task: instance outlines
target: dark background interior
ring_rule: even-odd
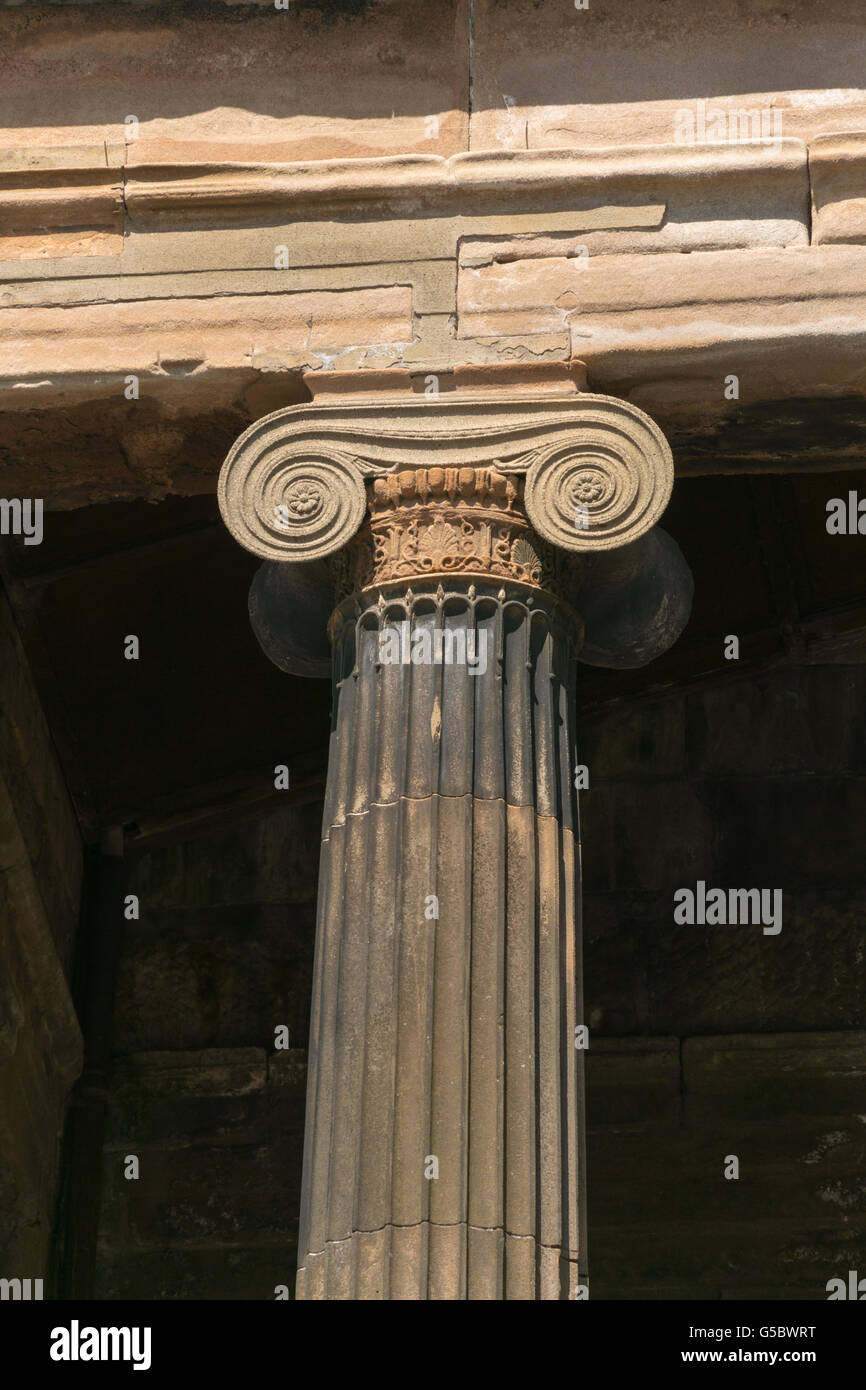
[[[665,519],[696,575],[695,611],[683,638],[665,657],[639,672],[581,669],[581,759],[590,769],[590,790],[582,795],[588,1084],[590,1253],[593,1297],[824,1298],[826,1279],[866,1264],[866,1114],[862,934],[866,897],[862,868],[866,804],[866,588],[862,538],[826,535],[825,501],[866,483],[866,474],[681,479]],[[3,539],[3,578],[87,846],[85,909],[71,961],[89,1055],[110,1078],[101,1103],[72,1105],[55,1239],[56,1291],[111,1297],[270,1298],[277,1283],[293,1286],[320,814],[327,753],[330,686],[281,675],[260,652],[248,624],[245,595],[256,564],[224,531],[212,495],[49,513],[41,547]],[[675,927],[671,894],[701,878],[711,885],[783,888],[784,929]],[[97,849],[108,827],[123,827],[124,860],[107,859]],[[124,1157],[139,1155],[148,1182],[125,1181]],[[118,901],[131,892],[140,898],[140,919],[123,921]],[[273,790],[274,764],[289,764],[290,790]],[[123,639],[139,635],[141,659],[123,660]],[[740,1181],[723,1179],[728,1154],[740,1157]],[[274,1029],[289,1026],[290,1050],[274,1051]],[[740,660],[724,660],[727,635],[740,637]]]

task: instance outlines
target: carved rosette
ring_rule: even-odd
[[[354,535],[364,518],[366,503],[363,477],[351,458],[336,451],[327,453],[304,449],[268,449],[251,458],[237,446],[229,456],[220,475],[218,497],[225,523],[244,547],[265,559],[307,562],[323,558],[343,546]]]
[[[573,551],[594,551],[621,546],[639,538],[658,521],[669,501],[673,480],[673,461],[667,441],[653,421],[642,412],[624,402],[609,400],[596,409],[584,410],[576,437],[562,443],[556,442],[538,449],[527,470],[525,499],[527,512],[535,529],[551,543]]]

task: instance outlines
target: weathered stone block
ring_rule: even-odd
[[[683,700],[678,694],[639,706],[615,706],[611,709],[594,712],[578,723],[578,758],[588,766],[590,788],[633,777],[660,777],[683,772],[685,767],[686,743]],[[580,703],[580,680],[577,697]]]
[[[818,243],[863,243],[866,239],[866,206],[863,195],[864,162],[866,158],[866,140],[862,131],[820,134],[811,142],[809,163],[813,202],[813,240]]]
[[[823,1121],[777,1115],[769,1102],[764,1122],[751,1122],[733,1114],[704,1122],[700,1128],[630,1131],[623,1127],[592,1131],[588,1137],[588,1153],[593,1173],[604,1171],[604,1182],[593,1193],[593,1220],[605,1225],[642,1223],[649,1209],[660,1224],[688,1221],[707,1224],[769,1219],[781,1221],[831,1220],[835,1212],[842,1224],[853,1219],[866,1223],[866,1180],[863,1175],[866,1131],[855,1116],[835,1116]],[[734,1157],[739,1161],[739,1178],[724,1176]]]
[[[306,904],[266,904],[185,912],[157,911],[156,918],[129,925],[118,984],[115,1045],[120,1053],[168,1049],[185,1050],[214,1047],[274,1047],[275,1027],[287,1025],[293,1046],[306,1039],[311,982],[315,908]]]
[[[611,1128],[659,1126],[666,1132],[679,1126],[681,1106],[680,1083],[680,1041],[676,1038],[639,1038],[629,1039],[594,1037],[591,1032],[586,1058],[586,1120],[588,1131],[603,1130],[609,1141]]]
[[[371,6],[349,3],[295,6],[280,12],[272,3],[235,6],[112,5],[108,10],[84,6],[74,13],[50,5],[3,13],[2,36],[9,74],[0,105],[0,127],[27,128],[32,143],[133,142],[123,119],[128,111],[139,113],[143,163],[158,163],[175,143],[199,149],[199,158],[260,158],[263,145],[276,160],[312,160],[417,151],[448,154],[468,146],[466,0],[447,0],[432,12],[426,4]],[[75,55],[58,66],[57,53]],[[440,117],[435,128],[428,123],[428,113]]]
[[[287,1285],[293,1300],[296,1266],[296,1240],[290,1236],[278,1246],[228,1247],[200,1250],[190,1249],[147,1252],[138,1250],[119,1253],[103,1253],[98,1261],[94,1298],[109,1300],[191,1299],[226,1300],[274,1300],[277,1285]]]
[[[616,145],[676,144],[679,110],[696,107],[693,93],[713,94],[706,104],[725,113],[772,107],[782,122],[771,130],[808,141],[823,131],[862,131],[866,125],[866,102],[847,0],[837,0],[821,11],[821,43],[816,43],[814,11],[800,3],[790,5],[781,24],[777,10],[751,9],[746,31],[740,6],[727,0],[711,11],[697,11],[688,0],[667,0],[648,25],[645,6],[626,2],[603,12],[581,11],[555,0],[479,0],[474,15],[472,148],[589,147],[605,151]]]
[[[723,885],[778,887],[791,894],[795,889],[859,890],[862,886],[862,872],[857,852],[866,818],[866,779],[802,773],[797,776],[759,779],[745,776],[700,784],[699,794],[705,811],[716,828],[715,852],[712,859],[712,874]],[[710,871],[697,874],[709,881]]]
[[[300,1179],[300,1137],[287,1126],[277,1142],[226,1148],[209,1142],[194,1147],[165,1149],[141,1144],[128,1150],[140,1157],[140,1178],[127,1180],[123,1177],[124,1155],[110,1150],[103,1158],[103,1249],[242,1246],[253,1244],[279,1244],[297,1236],[297,1195]]]
[[[266,1058],[263,1049],[226,1049],[185,1052],[141,1053],[118,1059],[112,1071],[105,1143],[108,1148],[129,1150],[137,1144],[159,1143],[165,1147],[188,1146],[206,1141],[236,1145],[262,1142],[266,1119],[261,1099],[266,1085]]]
[[[862,1140],[866,1141],[866,1032],[752,1035],[687,1039],[683,1045],[683,1062],[686,1123],[692,1126],[706,1125],[711,1119],[754,1123],[771,1115],[848,1116],[855,1131],[862,1125]]]
[[[699,775],[742,776],[746,771],[756,775],[805,772],[850,774],[864,769],[863,709],[866,696],[866,680],[860,668],[814,667],[773,673],[690,694],[686,698],[685,724],[690,770]]]
[[[587,893],[584,900],[585,1017],[599,1033],[709,1033],[750,1032],[758,1021],[766,1031],[861,1027],[863,1020],[859,928],[866,906],[863,892],[793,890],[783,894],[782,931],[776,936],[764,936],[761,926],[681,926],[673,923],[673,889],[659,894]],[[726,883],[718,876],[710,882]]]
[[[590,1244],[594,1251],[591,1281],[592,1298],[621,1298],[637,1296],[634,1290],[671,1287],[693,1290],[691,1297],[710,1299],[738,1297],[757,1300],[793,1298],[827,1300],[826,1281],[850,1270],[866,1268],[866,1224],[844,1226],[836,1219],[827,1218],[821,1221],[752,1220],[744,1222],[646,1222],[631,1227],[590,1224]]]
[[[581,797],[581,832],[584,849],[585,885],[588,892],[629,889],[633,891],[659,891],[671,884],[672,888],[705,875],[711,856],[715,830],[712,809],[701,785],[681,781],[593,783],[590,772],[590,790]],[[688,827],[688,837],[647,833],[648,825]]]
[[[130,869],[130,891],[138,893],[142,901],[142,922],[162,909],[191,910],[249,904],[315,903],[321,827],[320,804],[275,809],[253,821],[160,847],[138,857]]]

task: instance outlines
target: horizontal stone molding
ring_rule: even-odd
[[[115,256],[121,254],[124,218],[123,175],[119,160],[108,163],[105,150],[85,149],[61,150],[57,156],[48,151],[0,151],[0,261],[33,261],[47,257]]]
[[[389,344],[412,341],[412,288],[399,284],[373,289],[343,289],[139,300],[80,304],[61,311],[63,331],[58,333],[58,309],[39,306],[0,310],[0,332],[7,346],[0,350],[0,380],[20,385],[29,378],[51,375],[55,385],[89,375],[115,374],[111,391],[122,394],[126,374],[191,375],[198,369],[252,368],[257,364],[279,366],[286,356],[304,363],[310,353],[338,350],[360,341]]]
[[[824,247],[707,251],[685,256],[665,254],[591,257],[586,269],[576,272],[572,261],[563,256],[520,260],[461,269],[458,282],[459,337],[468,338],[547,331],[571,326],[577,344],[585,338],[583,358],[617,338],[632,337],[637,349],[648,350],[647,334],[661,335],[669,348],[687,334],[690,343],[742,340],[784,329],[804,334],[809,323],[820,323],[840,337],[847,330],[845,323],[825,324],[832,311],[842,315],[846,301],[854,306],[866,296],[866,251],[858,247]],[[862,332],[860,321],[850,327]]]
[[[88,172],[95,183],[107,174],[122,182],[125,207],[134,221],[151,214],[195,215],[200,209],[258,208],[291,204],[293,211],[371,205],[382,213],[420,199],[447,212],[473,212],[477,201],[514,202],[516,215],[522,200],[540,195],[568,198],[570,223],[578,229],[588,210],[622,197],[659,203],[659,191],[696,183],[704,201],[713,189],[735,202],[747,191],[753,209],[805,196],[808,189],[807,150],[802,140],[784,139],[772,144],[617,146],[597,149],[489,150],[463,152],[447,158],[431,154],[405,154],[360,158],[283,162],[267,158],[267,145],[238,147],[238,159],[225,158],[226,146],[220,144],[216,160],[205,142],[191,147],[169,141],[38,149],[0,149],[0,184],[19,182],[25,177],[40,186],[44,204],[58,203],[51,220],[63,221],[64,173],[70,185]],[[531,210],[534,223],[546,214],[535,206]],[[470,215],[470,224],[484,219]]]
[[[127,158],[127,199],[130,210],[181,208],[205,201],[217,203],[277,201],[346,202],[374,200],[378,206],[422,195],[445,200],[462,191],[476,196],[547,192],[597,195],[600,181],[605,191],[620,181],[692,180],[783,176],[806,170],[806,147],[802,141],[790,139],[771,146],[759,143],[728,146],[668,145],[581,150],[572,148],[537,151],[495,150],[459,153],[448,158],[420,154],[276,164],[265,160],[186,165],[164,158],[149,163],[147,144],[139,143]]]
[[[107,177],[101,182],[88,180],[57,189],[40,186],[3,186],[4,181],[0,175],[0,213],[5,237],[12,231],[71,227],[77,225],[114,225],[122,210],[121,187],[116,178],[111,177],[111,171],[106,171]]]
[[[866,131],[819,135],[810,147],[809,162],[813,207],[813,241],[820,244],[833,243],[866,243]]]

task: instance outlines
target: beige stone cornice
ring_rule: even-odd
[[[799,175],[806,179],[806,146],[798,139],[783,139],[773,144],[617,146],[595,149],[490,150],[465,152],[448,157],[418,154],[291,162],[268,158],[266,146],[218,146],[219,158],[207,143],[131,141],[127,144],[0,149],[0,182],[8,215],[15,212],[15,191],[37,190],[48,221],[61,224],[68,195],[63,182],[80,182],[89,172],[93,185],[122,182],[126,209],[138,218],[147,213],[193,215],[198,211],[288,204],[309,210],[356,204],[392,209],[411,199],[451,212],[469,196],[474,206],[478,200],[507,201],[527,195],[590,197],[596,205],[620,189],[634,190],[650,183],[655,191],[649,202],[658,203],[658,187],[696,181],[724,192],[733,183],[752,183],[756,192],[770,193],[766,180],[787,181]]]
[[[805,170],[806,148],[800,140],[786,139],[775,145],[614,147],[594,150],[496,150],[461,153],[448,158],[420,154],[275,164],[263,159],[173,161],[170,150],[151,157],[145,145],[129,153],[126,169],[126,201],[132,212],[193,210],[203,205],[260,204],[341,205],[371,203],[389,207],[409,199],[450,206],[462,197],[506,199],[530,193],[597,197],[623,183],[707,180],[723,185],[733,179],[785,177]]]

